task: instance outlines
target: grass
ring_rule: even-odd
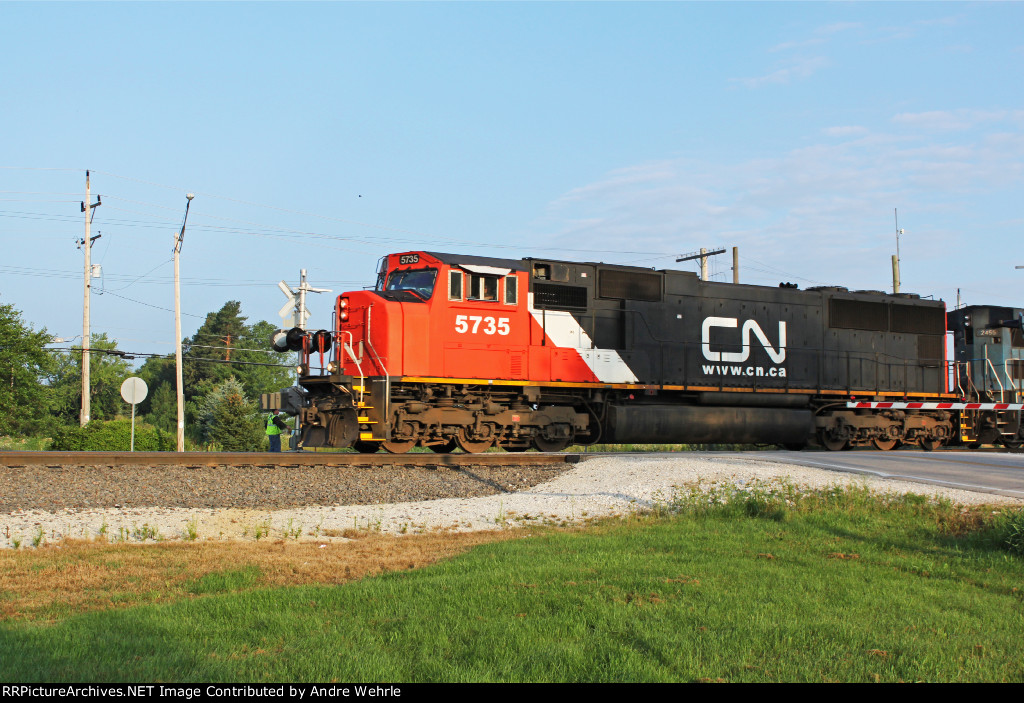
[[[7,681],[281,681],[1023,681],[1024,672],[1024,559],[1006,546],[1020,515],[987,508],[970,510],[918,496],[873,496],[858,488],[806,493],[792,486],[695,485],[666,497],[656,515],[600,523],[586,529],[546,530],[521,540],[525,532],[392,538],[373,536],[326,548],[284,540],[219,548],[215,543],[138,546],[87,545],[5,553],[0,558],[0,579],[15,571],[20,587],[4,582],[0,604],[8,620],[0,628],[0,679]],[[148,562],[151,576],[109,603],[95,598],[142,570],[137,560]],[[86,572],[94,577],[93,599],[69,604]]]
[[[323,544],[280,539],[256,542],[170,541],[146,545],[120,541],[65,541],[59,544],[45,543],[41,549],[0,550],[0,622],[48,625],[60,623],[85,613],[130,607],[156,602],[181,602],[197,595],[310,584],[343,584],[389,571],[414,569],[461,553],[479,544],[512,537],[511,533],[479,533],[415,535],[398,540],[364,530],[346,530],[351,542]]]
[[[20,437],[0,436],[0,451],[43,451],[48,450],[53,440],[47,437]]]

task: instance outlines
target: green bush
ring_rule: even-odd
[[[126,419],[109,421],[92,421],[84,427],[67,427],[59,429],[55,434],[51,449],[58,451],[129,451],[131,447],[131,421]],[[175,447],[175,437],[150,425],[136,421],[134,447],[136,451],[173,451]]]
[[[1006,533],[1005,544],[1011,552],[1024,557],[1024,510],[1019,510],[1009,516],[1006,522]]]

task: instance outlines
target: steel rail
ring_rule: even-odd
[[[278,453],[214,452],[123,452],[75,451],[71,452],[49,451],[0,451],[0,466],[72,466],[76,465],[141,466],[325,466],[406,467],[529,466],[579,463],[582,455],[569,453],[512,453],[502,452],[471,454],[408,453],[404,454],[333,452],[288,452]]]

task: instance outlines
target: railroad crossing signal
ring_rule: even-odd
[[[310,313],[306,308],[305,301],[306,293],[311,293],[333,292],[329,289],[320,289],[309,286],[306,277],[307,272],[304,268],[300,273],[300,283],[297,290],[292,290],[284,280],[280,281],[277,286],[288,299],[287,303],[280,309],[278,314],[282,321],[282,328],[286,329],[294,327],[305,329]]]

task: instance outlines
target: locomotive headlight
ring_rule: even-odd
[[[340,307],[344,309],[348,307],[349,303],[348,299],[343,297],[340,302]]]
[[[340,313],[340,319],[344,321],[348,319],[349,315],[349,314],[347,310],[343,308]]]
[[[308,368],[305,364],[301,364],[296,367],[296,371],[299,376],[303,376],[308,375]]]
[[[328,372],[333,375],[338,372],[338,364],[333,361],[328,363],[327,368]]]

